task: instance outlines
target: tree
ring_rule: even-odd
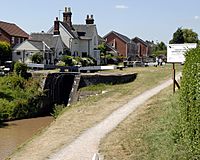
[[[36,54],[32,55],[31,60],[34,64],[35,63],[40,64],[43,60],[43,55],[40,53],[34,53]]]
[[[2,60],[2,62],[3,62],[7,60],[10,60],[11,58],[12,52],[10,44],[4,41],[0,41],[0,65]]]
[[[159,44],[159,42],[153,45],[152,52],[152,53],[154,56],[165,55],[167,54],[167,47],[164,42],[161,41]]]
[[[181,27],[177,29],[177,30],[173,35],[173,39],[168,42],[171,44],[180,44],[184,43],[184,38],[182,28]]]
[[[171,44],[175,44],[190,43],[199,43],[198,34],[191,29],[186,29],[178,28],[176,32],[173,35],[173,39],[168,42]]]
[[[191,29],[182,29],[183,33],[184,41],[184,43],[198,43],[199,39],[198,41],[198,34]]]
[[[99,49],[101,53],[106,53],[106,47],[104,43],[103,43],[99,45],[98,44],[98,49]]]

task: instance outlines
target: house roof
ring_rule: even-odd
[[[78,38],[77,37],[74,33],[74,28],[70,28],[70,26],[68,24],[61,21],[59,22],[63,25],[61,26],[65,26],[64,27],[74,38]]]
[[[138,37],[136,37],[132,39],[132,41],[137,42],[138,41],[142,43],[148,47],[149,46],[147,42],[144,41]]]
[[[94,30],[96,26],[95,24],[89,24],[91,25],[84,24],[86,25],[80,24],[82,25],[73,25],[74,30],[75,30],[74,32],[76,36],[77,37],[81,39],[85,39],[87,40],[92,39],[92,38],[94,31]]]
[[[104,43],[107,41],[102,37],[99,35],[98,36],[98,40],[99,44]]]
[[[31,40],[38,41],[42,41],[51,48],[55,48],[58,40],[60,37],[61,36],[56,36],[50,33],[45,33],[41,32],[43,33],[33,33],[30,35],[31,39]],[[63,43],[62,42],[63,47],[68,49],[68,47]]]
[[[42,41],[32,40],[27,40],[27,41],[39,50],[41,51],[45,49],[46,50],[50,50],[48,46]],[[44,49],[44,47],[45,47],[45,48]]]
[[[55,47],[54,46],[54,41],[53,34],[47,33],[31,33],[30,37],[32,41],[33,40],[38,41],[43,41],[51,48]]]
[[[84,40],[88,40],[92,39],[94,28],[95,30],[96,25],[94,24],[89,24],[91,25],[84,24],[84,25],[82,24],[78,25],[80,24],[72,25],[72,28],[70,28],[70,26],[66,23],[60,21],[60,22],[65,29],[73,36],[71,37],[78,38]]]
[[[0,21],[0,28],[11,36],[15,36],[27,38],[29,37],[29,35],[19,27],[15,24],[6,22]]]
[[[121,39],[125,42],[128,43],[130,43],[131,40],[129,40],[131,39],[126,36],[119,33],[115,31],[112,31],[110,32],[102,38],[105,38],[112,33],[119,37]]]

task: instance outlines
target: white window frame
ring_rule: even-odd
[[[14,44],[15,42],[15,37],[12,37],[11,39],[11,43]]]

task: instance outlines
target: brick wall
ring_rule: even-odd
[[[107,43],[111,45],[114,44],[114,46],[113,47],[118,51],[120,56],[122,56],[126,57],[127,55],[127,50],[126,43],[116,36],[116,35],[112,33],[110,34],[106,37],[105,37],[107,40],[106,44]]]
[[[4,31],[0,30],[0,41],[5,41],[9,43],[10,43],[10,36],[6,33]]]

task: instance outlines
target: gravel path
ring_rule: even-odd
[[[95,126],[89,129],[82,134],[75,140],[70,144],[66,146],[64,146],[61,150],[54,154],[49,157],[50,160],[92,160],[93,155],[98,152],[98,148],[100,141],[104,136],[110,132],[121,122],[131,113],[138,107],[144,103],[146,101],[153,96],[157,94],[162,90],[172,84],[172,80],[168,80],[160,85],[143,93],[138,96],[134,98],[126,104],[122,106],[122,107],[115,111],[109,116],[101,122]],[[181,76],[179,75],[175,78],[177,79]]]

